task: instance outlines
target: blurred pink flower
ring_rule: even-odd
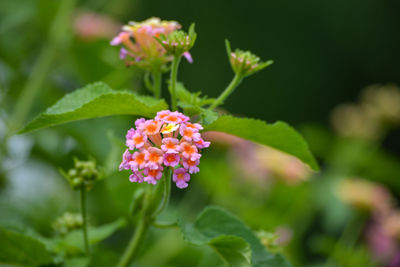
[[[110,39],[118,30],[122,26],[111,18],[109,16],[93,12],[85,11],[78,11],[74,19],[74,23],[73,25],[76,35],[82,39],[87,41],[99,39]]]

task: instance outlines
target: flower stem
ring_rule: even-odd
[[[166,175],[163,179],[165,179],[163,191],[154,191],[163,193],[163,197],[160,204],[158,209],[154,212],[154,208],[151,208],[153,203],[151,203],[153,199],[156,199],[152,193],[151,188],[148,188],[145,196],[142,210],[136,230],[133,235],[118,264],[117,267],[124,267],[128,266],[137,254],[148,230],[149,226],[153,224],[157,227],[161,225],[165,227],[171,227],[176,225],[176,223],[163,225],[161,224],[155,223],[155,221],[158,215],[167,207],[169,200],[171,188],[171,178],[172,172],[169,168]]]
[[[164,210],[168,205],[170,197],[171,186],[172,174],[172,169],[168,169],[164,179],[166,179],[164,182],[164,187],[163,198],[161,204],[154,214],[153,217],[155,218],[164,211]]]
[[[149,226],[149,224],[147,221],[146,214],[142,214],[142,216],[140,219],[135,232],[130,241],[127,248],[126,249],[117,266],[118,267],[124,267],[128,266],[133,258],[134,258],[138,251],[138,249],[144,238]]]
[[[174,57],[171,68],[170,85],[171,103],[171,107],[173,111],[176,111],[177,109],[176,89],[176,85],[177,79],[178,69],[181,57],[182,56],[174,56]]]
[[[153,84],[154,92],[154,96],[158,99],[160,99],[162,94],[162,85],[161,81],[162,77],[162,73],[159,71],[155,71],[153,72],[152,73]]]
[[[80,197],[81,203],[81,211],[83,222],[83,238],[86,254],[88,255],[90,254],[90,250],[88,237],[87,224],[86,202],[86,190],[84,186],[83,185],[80,191],[81,191],[81,199]]]
[[[230,83],[227,87],[221,94],[214,102],[214,103],[210,105],[209,110],[215,109],[217,106],[221,105],[224,101],[234,90],[241,82],[243,80],[243,76],[236,74]]]

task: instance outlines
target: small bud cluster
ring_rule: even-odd
[[[74,168],[70,169],[67,173],[63,173],[64,177],[67,179],[71,186],[74,190],[78,190],[84,187],[88,192],[92,188],[96,181],[99,180],[99,173],[96,167],[96,163],[93,161],[81,161],[74,159],[75,163]]]
[[[241,77],[245,77],[253,74],[259,71],[272,64],[272,61],[261,62],[260,58],[249,51],[244,51],[237,48],[233,53],[231,50],[230,45],[228,41],[226,41],[226,46],[231,65],[234,72]]]
[[[155,184],[162,178],[163,172],[168,167],[173,169],[173,180],[178,188],[186,188],[190,179],[190,174],[199,172],[199,166],[202,148],[208,148],[211,143],[203,140],[199,131],[204,128],[198,123],[190,123],[188,117],[179,112],[172,112],[168,110],[157,112],[157,116],[154,119],[148,120],[141,118],[135,121],[135,125],[136,129],[132,128],[127,132],[126,139],[126,146],[129,148],[125,150],[119,169],[133,171],[129,178],[131,182]]]
[[[62,235],[64,235],[73,230],[81,228],[83,224],[83,222],[81,214],[75,213],[66,212],[60,217],[56,219],[52,226],[56,232]]]
[[[160,43],[154,38],[164,35],[168,35],[182,27],[181,25],[175,21],[163,21],[158,18],[151,18],[141,22],[131,22],[123,27],[121,32],[111,41],[111,45],[117,46],[118,45],[122,45],[120,52],[120,59],[126,59],[127,65],[133,65],[147,70],[151,70],[155,68],[161,68],[162,65],[172,60],[170,56],[166,55],[166,51]]]
[[[162,46],[171,54],[175,56],[179,56],[183,55],[191,63],[193,61],[189,52],[188,51],[192,48],[194,44],[196,39],[196,35],[194,31],[194,27],[192,24],[188,34],[183,31],[175,31],[168,35],[162,35],[159,40]]]

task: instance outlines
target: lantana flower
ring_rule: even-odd
[[[141,22],[130,22],[129,24],[122,27],[122,31],[109,43],[114,46],[118,46],[121,45],[120,54],[120,58],[126,60],[127,65],[134,65],[147,70],[151,70],[155,68],[160,68],[167,62],[172,61],[172,57],[167,54],[165,48],[154,38],[162,35],[166,36],[181,28],[181,26],[178,22],[161,20],[158,18],[153,17]]]
[[[135,121],[135,127],[128,130],[126,137],[126,144],[127,148],[123,154],[119,170],[131,170],[132,172],[129,178],[131,182],[155,184],[162,178],[163,171],[169,168],[173,170],[172,179],[178,188],[186,188],[190,179],[190,175],[200,171],[199,167],[202,149],[206,148],[210,146],[210,142],[203,140],[199,131],[204,128],[200,124],[189,122],[190,118],[179,112],[172,112],[168,110],[164,110],[157,113],[157,116],[153,119],[147,120],[140,118]]]

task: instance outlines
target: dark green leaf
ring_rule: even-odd
[[[65,260],[64,265],[66,267],[85,267],[89,265],[90,259],[85,257],[73,257],[75,258],[70,258]]]
[[[245,118],[237,118],[229,115],[225,115],[220,117],[212,123],[204,128],[205,131],[218,131],[223,132],[271,147],[296,157],[308,165],[314,170],[318,170],[319,168],[317,163],[310,151],[307,144],[301,135],[291,127],[285,123],[279,121],[273,124],[268,124],[260,120]]]
[[[182,105],[189,105],[197,107],[201,107],[205,105],[213,103],[216,100],[213,98],[209,98],[206,96],[201,96],[201,92],[191,92],[189,91],[184,87],[183,83],[178,82],[176,86],[176,89],[177,97],[179,101]]]
[[[49,251],[47,251],[45,244],[38,240],[30,236],[0,228],[0,263],[9,264],[13,264],[21,266],[36,266],[48,264],[52,262],[52,257]]]
[[[194,224],[186,224],[179,222],[185,239],[192,244],[203,245],[208,244],[214,248],[230,266],[252,266],[259,267],[264,266],[279,267],[283,267],[291,266],[281,255],[268,252],[264,246],[260,242],[251,229],[246,226],[240,219],[227,211],[217,207],[207,207],[196,220]],[[247,244],[251,249],[251,257],[250,256],[250,252],[246,247]],[[250,257],[251,263],[249,263]]]
[[[137,115],[147,117],[152,117],[159,111],[168,107],[164,100],[157,100],[151,97],[145,96],[140,96],[131,92],[125,91],[117,91],[113,90],[107,85],[101,82],[92,84],[88,85],[65,96],[45,112],[41,114],[28,124],[20,133],[24,133],[38,129],[57,125],[73,121],[116,115]]]

